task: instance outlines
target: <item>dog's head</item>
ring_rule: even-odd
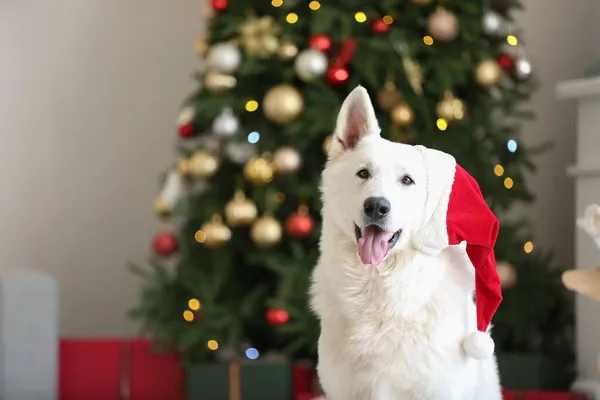
[[[450,182],[453,171],[453,158],[446,154],[420,146],[413,146],[391,142],[382,138],[374,110],[366,90],[359,86],[350,93],[343,103],[339,113],[326,167],[323,173],[321,189],[323,195],[324,213],[343,233],[345,239],[354,241],[363,263],[375,265],[381,263],[388,254],[406,250],[412,247],[416,238],[429,228],[432,220],[439,219],[436,215],[441,194],[431,183],[430,174],[446,174]],[[435,227],[439,230],[445,229],[445,222]]]

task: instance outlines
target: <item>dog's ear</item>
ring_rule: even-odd
[[[420,152],[423,158],[426,175],[426,199],[421,226],[417,232],[413,235],[413,247],[428,254],[435,255],[448,246],[448,238],[446,221],[449,201],[455,174],[456,166],[456,160],[449,154],[422,146],[415,146]]]
[[[373,106],[365,88],[359,85],[347,96],[342,105],[337,118],[337,121],[329,154],[330,159],[337,157],[345,151],[354,149],[360,140],[364,137],[370,135],[380,135],[380,130]]]

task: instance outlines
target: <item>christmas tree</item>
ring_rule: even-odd
[[[154,237],[150,268],[131,266],[144,280],[140,303],[131,315],[142,320],[145,330],[161,343],[184,351],[192,360],[218,359],[220,354],[240,351],[252,359],[267,351],[285,351],[295,357],[315,357],[319,326],[308,307],[309,276],[318,254],[320,198],[318,186],[337,112],[345,96],[360,83],[373,97],[383,136],[394,141],[429,146],[452,154],[478,181],[490,206],[502,221],[496,251],[505,299],[492,323],[498,352],[544,352],[563,344],[569,323],[568,302],[557,274],[549,272],[549,255],[535,248],[527,221],[505,219],[505,211],[515,203],[534,201],[525,183],[525,172],[533,170],[532,155],[543,148],[529,148],[520,142],[520,121],[531,116],[526,106],[535,84],[532,68],[510,13],[521,6],[518,0],[383,0],[376,2],[361,0],[273,0],[269,3],[244,0],[211,0],[204,13],[210,24],[207,35],[195,48],[204,61],[197,76],[199,89],[183,103],[175,130],[177,157],[166,174],[155,207],[166,227]]]

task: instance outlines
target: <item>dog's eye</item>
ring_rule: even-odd
[[[363,179],[368,179],[370,176],[370,174],[368,170],[364,168],[360,170],[359,170],[356,175],[360,178]]]
[[[408,175],[404,175],[401,179],[401,183],[406,186],[407,186],[411,185],[415,183],[413,179]]]

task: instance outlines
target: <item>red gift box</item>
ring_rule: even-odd
[[[510,390],[503,390],[503,399],[506,400],[587,400],[587,396],[581,393],[567,392],[558,392],[538,391],[534,392],[532,391]]]
[[[131,400],[181,400],[185,398],[184,373],[177,355],[173,353],[153,352],[151,341],[146,339],[89,339],[67,338],[60,341],[59,400],[119,400],[123,398]],[[314,371],[310,363],[298,363],[293,366],[293,394],[308,392],[312,390]]]
[[[121,339],[62,339],[60,346],[59,400],[118,400],[124,398],[132,400],[183,400],[183,372],[176,356],[171,353],[155,353],[151,348],[151,342],[144,339],[125,340]]]

